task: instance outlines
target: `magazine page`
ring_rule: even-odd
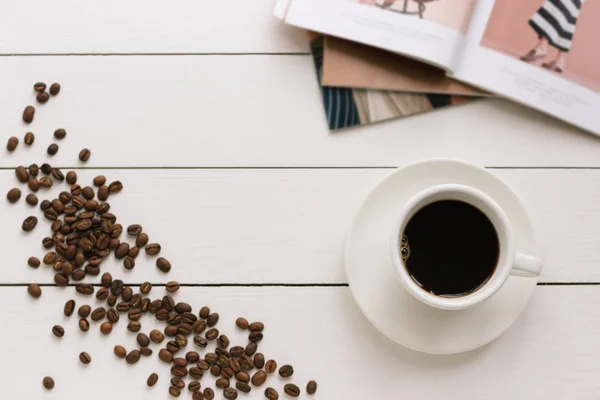
[[[600,16],[600,0],[480,0],[476,8],[464,47],[453,68],[454,76],[477,86],[487,89],[571,123],[593,133],[600,134],[600,119],[596,116],[600,108],[600,57],[598,50],[600,39],[600,25],[597,21]]]
[[[347,39],[391,51],[400,53],[419,60],[428,62],[444,69],[448,68],[464,37],[476,0],[291,0],[285,13],[285,22],[295,26]]]
[[[343,39],[327,36],[324,42],[322,85],[327,86],[365,88],[408,92],[419,93],[433,93],[472,96],[480,96],[487,95],[487,93],[447,76],[446,72],[435,67],[421,63],[398,54]]]

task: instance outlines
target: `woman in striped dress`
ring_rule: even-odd
[[[529,24],[539,37],[539,41],[536,47],[520,58],[524,61],[529,62],[545,58],[548,54],[548,44],[558,50],[558,56],[553,60],[542,64],[543,67],[557,72],[562,73],[565,67],[565,61],[566,55],[569,51],[572,43],[578,18],[584,0],[545,0],[542,5],[529,21]]]

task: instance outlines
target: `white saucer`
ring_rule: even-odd
[[[358,305],[368,320],[381,332],[392,340],[414,350],[437,354],[451,354],[469,351],[490,343],[504,333],[523,311],[537,284],[537,277],[511,276],[500,290],[484,303],[470,309],[458,311],[445,311],[430,307],[418,301],[405,291],[394,271],[389,255],[389,234],[404,205],[411,196],[430,186],[447,183],[463,184],[476,188],[492,197],[506,212],[513,226],[517,251],[541,258],[530,219],[520,199],[506,184],[484,169],[463,162],[451,160],[433,160],[413,164],[397,170],[378,184],[366,198],[356,217],[347,239],[345,254],[346,272],[351,291]]]

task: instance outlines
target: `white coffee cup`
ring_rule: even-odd
[[[474,306],[484,301],[496,293],[504,284],[510,275],[525,275],[534,276],[539,275],[542,269],[542,261],[534,256],[516,253],[514,235],[510,221],[505,213],[496,202],[483,192],[468,186],[456,184],[444,184],[431,187],[418,193],[407,202],[398,221],[393,227],[390,238],[390,255],[395,269],[405,289],[418,300],[433,307],[448,310],[460,310]],[[499,255],[495,270],[485,283],[476,290],[463,296],[445,297],[428,292],[415,282],[408,272],[401,257],[401,238],[408,222],[422,208],[432,203],[444,200],[453,200],[465,202],[475,207],[486,215],[495,228],[499,242]]]

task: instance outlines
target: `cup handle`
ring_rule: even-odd
[[[519,275],[524,276],[533,275],[538,276],[541,272],[543,265],[541,260],[535,257],[520,253],[516,253],[514,260],[513,268],[511,271],[511,275]]]

